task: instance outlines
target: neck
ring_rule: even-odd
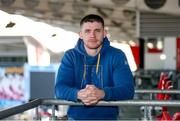
[[[92,56],[96,56],[99,52],[102,46],[101,46],[96,49],[90,49],[85,46],[86,51],[88,55]]]

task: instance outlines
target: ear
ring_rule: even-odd
[[[82,39],[82,32],[79,32],[79,38]]]

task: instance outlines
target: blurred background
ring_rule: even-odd
[[[111,40],[111,45],[123,50],[127,56],[129,64],[134,76],[135,84],[135,89],[157,89],[157,88],[161,73],[164,72],[170,75],[169,77],[172,82],[172,89],[180,89],[179,73],[180,69],[180,0],[0,0],[0,109],[4,109],[12,106],[19,105],[36,98],[54,98],[54,85],[57,69],[59,66],[61,58],[66,50],[74,47],[78,39],[79,25],[81,18],[88,14],[97,14],[103,17],[105,21],[105,28],[108,32],[107,37]],[[142,115],[141,113],[142,109],[138,107],[133,110],[128,108],[122,110],[122,114],[125,118],[140,119]],[[67,107],[59,107],[61,114],[65,113]],[[171,99],[179,100],[180,96],[178,95],[172,95]],[[25,115],[26,119],[31,119],[32,112]],[[140,96],[136,96],[137,99],[146,99],[146,96],[142,95]],[[19,115],[16,117],[11,118],[13,119],[18,119],[23,117],[24,115]],[[172,114],[180,109],[171,109]],[[126,113],[131,110],[133,113]],[[43,111],[47,109],[49,108],[43,108]]]

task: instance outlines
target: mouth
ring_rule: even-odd
[[[95,39],[89,39],[89,42],[97,42],[97,40]]]

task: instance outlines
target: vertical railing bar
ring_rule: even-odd
[[[54,121],[57,119],[55,115],[55,105],[52,105],[52,111],[51,120]]]
[[[151,113],[153,109],[153,106],[148,106],[148,119],[151,121],[152,121],[152,113]],[[150,93],[149,96],[150,96],[149,99],[152,100],[153,98],[153,93]]]
[[[41,115],[39,113],[39,106],[38,106],[35,108],[36,118],[35,120],[37,121],[41,121]]]
[[[147,121],[148,119],[147,114],[148,108],[146,104],[144,107],[144,119],[142,120]]]

